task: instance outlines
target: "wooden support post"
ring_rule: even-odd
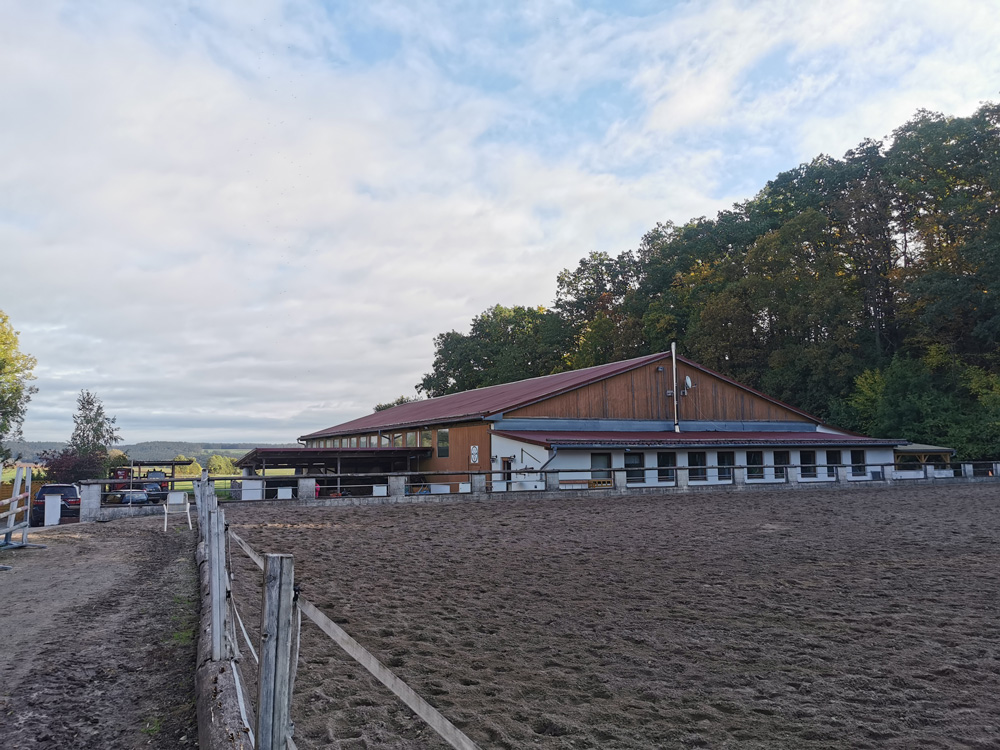
[[[256,740],[256,750],[285,750],[290,727],[290,683],[294,601],[293,603],[294,569],[293,555],[267,553],[264,557],[263,596],[261,615]]]

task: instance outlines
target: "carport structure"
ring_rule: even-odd
[[[421,460],[429,458],[433,449],[429,447],[386,447],[344,448],[255,448],[237,461],[236,465],[244,474],[265,476],[268,470],[293,470],[295,475],[315,476],[320,487],[340,492],[342,475],[366,475],[368,484],[386,482],[385,476],[391,473],[416,471]],[[319,478],[328,474],[332,479],[327,483]]]

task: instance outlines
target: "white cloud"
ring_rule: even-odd
[[[0,305],[22,332],[22,348],[38,357],[39,393],[30,407],[26,435],[37,440],[68,437],[76,393],[83,387],[97,391],[129,440],[177,437],[279,441],[353,417],[410,389],[430,366],[435,333],[466,326],[473,315],[493,304],[549,304],[556,274],[594,249],[616,253],[633,247],[656,221],[708,214],[754,192],[774,173],[822,151],[838,154],[868,135],[881,136],[922,105],[963,111],[990,95],[998,64],[985,53],[996,37],[997,21],[971,3],[956,7],[978,25],[970,30],[932,2],[907,15],[908,5],[841,4],[833,18],[818,4],[716,2],[638,17],[582,10],[567,1],[473,12],[461,4],[383,2],[357,7],[276,1],[264,3],[170,3],[0,6],[0,95],[10,111],[0,142],[0,231],[5,287]],[[789,61],[788,71],[759,70],[771,55]],[[932,30],[945,37],[926,50]]]

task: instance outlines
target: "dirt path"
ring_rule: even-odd
[[[293,553],[302,593],[485,748],[651,749],[701,747],[765,750],[1000,748],[1000,487],[990,485],[925,486],[884,490],[720,493],[623,498],[384,506],[350,509],[234,509],[226,512],[230,524],[260,551]],[[309,623],[305,623],[293,709],[298,747],[338,750],[444,748],[407,710]],[[237,581],[236,597],[249,606],[259,597],[259,574],[249,568]]]
[[[0,552],[0,564],[13,565],[13,570],[0,572],[2,648],[0,652],[0,746],[7,750],[27,748],[173,749],[198,746],[193,681],[197,627],[198,586],[194,555],[195,533],[176,527],[164,534],[161,518],[143,518],[105,524],[69,525],[31,531],[30,541],[47,545],[47,549],[25,549]]]

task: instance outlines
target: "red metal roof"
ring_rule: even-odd
[[[492,434],[548,447],[631,446],[667,447],[671,446],[714,445],[738,446],[749,445],[809,445],[824,446],[897,445],[904,441],[872,438],[855,435],[824,432],[696,431],[675,433],[662,431],[654,432],[556,431],[509,431],[497,430]]]
[[[326,429],[306,435],[299,439],[304,439],[382,429],[416,426],[474,419],[496,414],[546,398],[670,357],[670,353],[659,353],[629,360],[472,390],[400,405]]]
[[[655,362],[670,359],[670,352],[663,352],[627,360],[493,386],[486,387],[400,405],[300,437],[301,440],[338,435],[480,419],[534,403]],[[678,361],[721,379],[819,424],[818,418],[748,387],[688,359],[678,356]]]

